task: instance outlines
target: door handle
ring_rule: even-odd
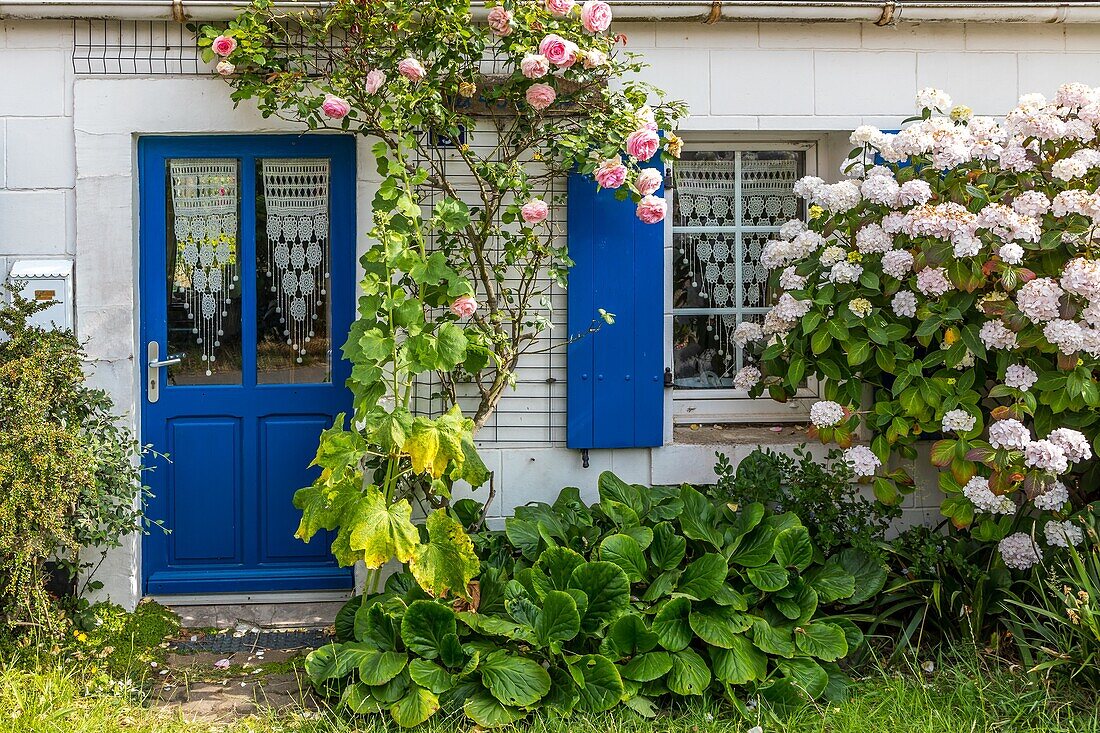
[[[186,355],[182,353],[169,355],[161,361],[159,342],[151,341],[147,345],[147,398],[150,403],[155,403],[159,400],[160,368],[179,364]]]

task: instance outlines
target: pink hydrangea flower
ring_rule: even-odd
[[[511,24],[514,14],[502,6],[497,5],[488,12],[488,24],[492,32],[499,37],[503,37],[509,35],[513,30]]]
[[[636,183],[636,187],[642,196],[647,196],[656,192],[661,186],[663,182],[663,176],[657,169],[651,168],[646,168],[639,173]]]
[[[321,106],[322,112],[328,117],[334,119],[341,119],[349,113],[351,108],[349,103],[345,100],[337,96],[327,93]]]
[[[625,181],[628,171],[618,158],[611,158],[601,161],[594,173],[594,178],[601,187],[607,189],[615,189],[620,187]]]
[[[422,80],[426,76],[426,71],[422,64],[415,58],[409,57],[399,62],[398,66],[398,70],[401,75],[414,82]]]
[[[365,82],[365,89],[368,94],[375,94],[384,84],[386,80],[386,74],[377,68],[368,72]]]
[[[556,100],[556,92],[553,87],[542,83],[537,83],[528,88],[525,96],[528,103],[535,109],[540,111],[549,107]]]
[[[549,207],[546,202],[538,198],[533,198],[521,207],[521,215],[524,221],[529,224],[537,224],[547,219],[549,212]]]
[[[601,0],[587,0],[582,7],[581,14],[581,21],[587,31],[594,33],[599,33],[607,30],[611,23],[612,19],[612,10],[608,3]]]
[[[576,44],[563,38],[556,34],[549,34],[539,43],[539,53],[547,58],[553,65],[563,68],[568,68],[576,62],[578,48]]]
[[[572,10],[575,4],[575,0],[546,0],[546,7],[553,15],[561,17],[567,16]]]
[[[523,75],[529,79],[536,79],[545,76],[550,71],[550,63],[546,56],[539,54],[529,54],[525,55],[520,64],[520,68]]]
[[[464,295],[455,299],[449,307],[450,311],[459,318],[466,318],[472,316],[478,308],[478,303],[472,296]]]
[[[631,156],[640,161],[648,161],[656,152],[659,146],[659,137],[655,131],[645,127],[634,132],[629,135],[626,142],[626,150]]]
[[[219,35],[212,43],[212,50],[218,55],[224,57],[232,53],[237,47],[237,41],[232,37],[224,35]]]
[[[659,197],[651,195],[648,195],[643,197],[637,206],[636,214],[639,219],[645,223],[650,224],[654,224],[660,222],[665,218],[667,207],[665,200]]]

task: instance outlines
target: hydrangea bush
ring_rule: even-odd
[[[941,469],[942,514],[980,539],[998,542],[1006,566],[1024,570],[1042,559],[1043,550],[1078,543],[1083,535],[1072,514],[1092,479],[1088,462],[1100,445],[1100,388],[1096,380],[1100,354],[1100,195],[1100,90],[1076,83],[1063,85],[1052,100],[1030,93],[1001,121],[975,115],[935,88],[919,92],[916,115],[895,135],[864,125],[850,135],[854,148],[843,168],[846,179],[831,184],[813,176],[801,179],[794,189],[808,203],[808,222],[790,220],[764,249],[763,262],[776,273],[782,294],[762,324],[742,323],[737,341],[759,350],[759,365],[745,368],[737,381],[778,400],[789,399],[808,376],[820,380],[824,400],[811,408],[811,435],[841,444],[855,473],[872,480],[877,498],[896,504],[913,483],[903,470],[888,470],[891,456],[916,457],[916,441],[932,436],[931,461]],[[870,437],[869,445],[851,445],[861,425]]]
[[[660,172],[645,165],[679,153],[681,142],[672,132],[685,107],[664,101],[662,92],[634,79],[643,64],[621,50],[626,38],[611,32],[612,8],[600,0],[502,0],[476,18],[468,1],[340,0],[319,9],[286,12],[269,0],[256,0],[230,24],[201,28],[198,41],[204,57],[233,88],[233,101],[255,100],[262,114],[298,122],[308,129],[353,132],[368,137],[380,179],[372,204],[371,246],[363,258],[358,315],[342,351],[353,367],[348,384],[354,395],[354,413],[324,432],[315,462],[323,471],[315,484],[294,496],[303,516],[297,535],[307,541],[319,531],[339,529],[332,550],[343,565],[361,561],[375,570],[393,558],[406,563],[421,586],[434,595],[464,594],[479,565],[465,527],[447,508],[455,480],[479,487],[491,478],[473,445],[473,432],[491,416],[523,357],[550,325],[549,294],[554,282],[562,285],[571,260],[549,217],[555,183],[572,170],[593,175],[599,185],[636,202],[638,219],[654,225],[665,216]],[[410,407],[419,375],[436,374],[449,410],[436,418],[413,415]],[[462,392],[473,393],[478,405],[468,416],[456,404]],[[415,503],[427,516],[425,538],[411,520]],[[610,313],[594,312],[593,329],[612,319]]]

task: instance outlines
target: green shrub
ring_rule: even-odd
[[[142,491],[138,458],[140,450],[129,433],[116,425],[109,396],[86,386],[80,345],[71,331],[42,329],[28,324],[28,317],[45,307],[14,295],[12,304],[0,302],[0,365],[0,618],[40,624],[52,608],[44,590],[44,565],[52,556],[60,559],[63,568],[72,574],[95,564],[80,553],[84,547],[96,546],[98,552],[119,544],[122,537],[138,528]]]
[[[847,681],[837,662],[863,641],[853,621],[825,610],[844,603],[860,603],[875,594],[885,580],[885,568],[854,547],[827,558],[794,512],[776,513],[757,502],[737,506],[710,498],[689,486],[641,488],[605,472],[599,477],[599,503],[586,507],[575,488],[564,489],[553,505],[533,504],[518,508],[503,532],[483,532],[475,537],[482,570],[471,602],[430,598],[405,571],[389,578],[384,593],[353,599],[336,618],[337,642],[310,654],[305,667],[317,688],[354,713],[388,712],[398,724],[412,727],[439,711],[459,711],[484,728],[509,724],[536,710],[556,714],[606,711],[622,703],[642,715],[653,715],[662,700],[716,693],[744,711],[743,698],[760,696],[778,705],[844,697]],[[462,524],[476,515],[476,505],[468,500],[450,510]]]
[[[793,455],[758,449],[739,462],[735,471],[727,457],[719,453],[715,470],[719,480],[713,490],[716,496],[742,503],[761,502],[778,512],[795,511],[809,531],[815,544],[825,553],[847,547],[855,547],[874,555],[881,555],[880,545],[892,519],[900,516],[900,509],[863,497],[850,467],[841,459],[838,451],[830,451],[825,463],[818,462],[804,447],[796,447]]]

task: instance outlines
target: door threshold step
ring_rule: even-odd
[[[291,602],[209,603],[179,603],[168,597],[157,597],[156,601],[167,607],[179,616],[182,628],[197,629],[205,628],[230,629],[247,635],[262,631],[294,629],[319,629],[333,626],[337,612],[346,603],[346,598]]]

